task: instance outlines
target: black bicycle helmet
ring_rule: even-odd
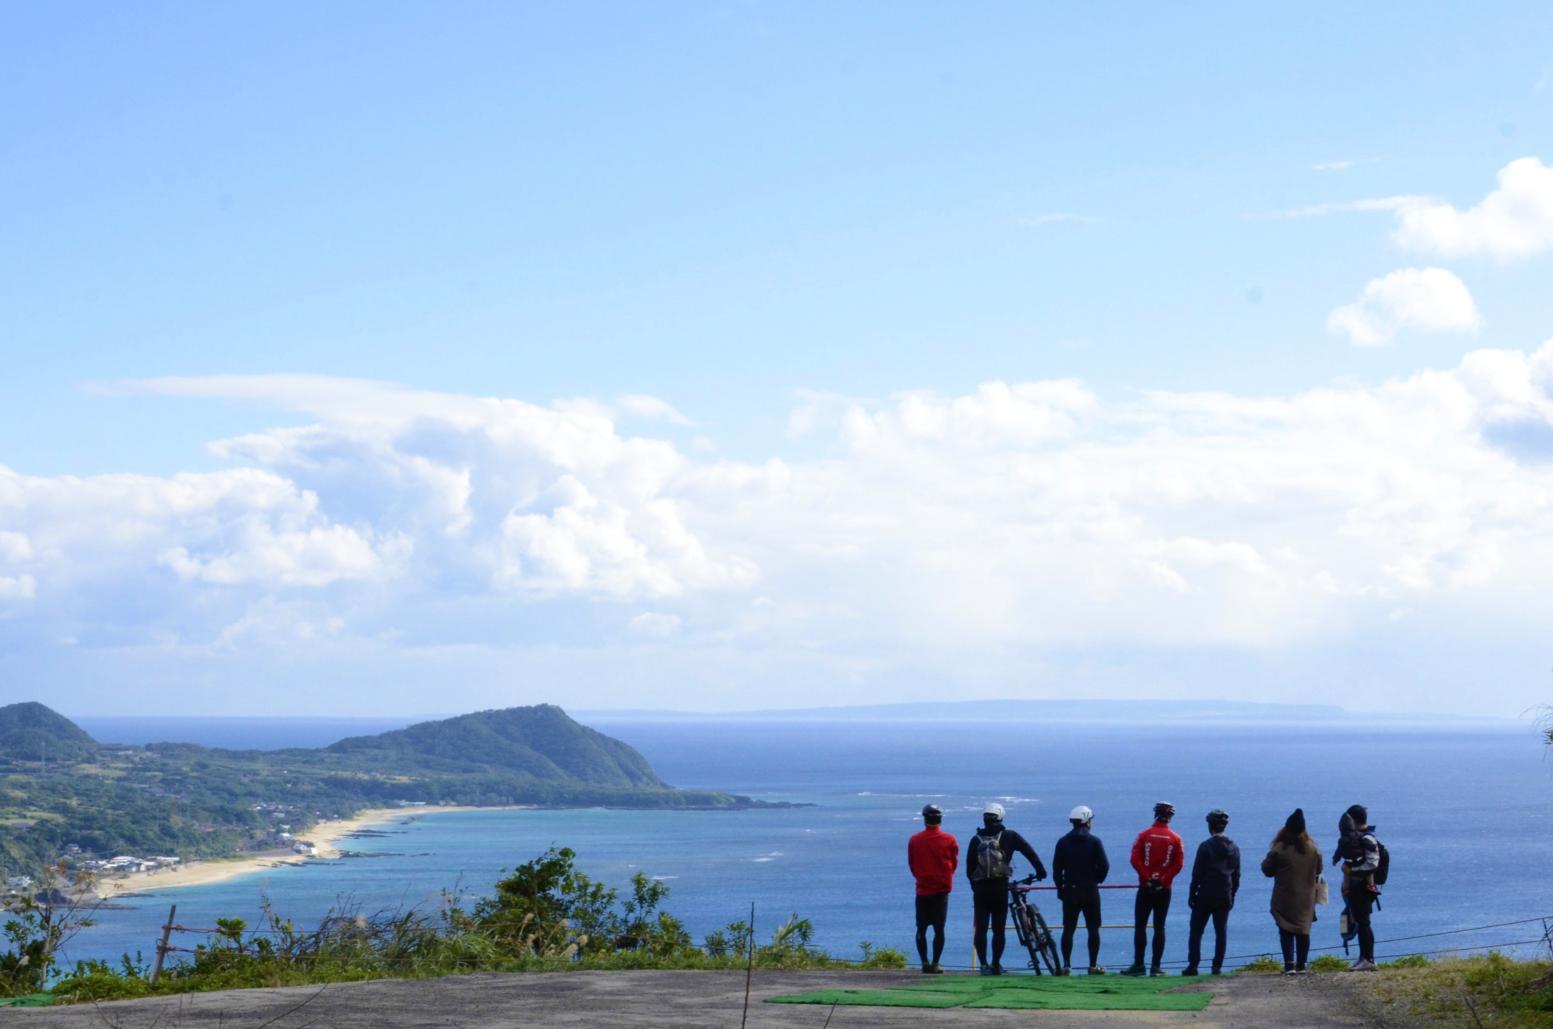
[[[928,825],[936,825],[941,823],[943,815],[942,808],[938,805],[930,803],[923,807],[921,813],[924,823]]]

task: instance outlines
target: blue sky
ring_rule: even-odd
[[[965,696],[1302,696],[1365,707],[1516,712],[1547,694],[1546,593],[1553,310],[1553,11],[1544,5],[1322,7],[1299,12],[1002,6],[687,4],[662,5],[10,5],[0,18],[0,550],[0,701],[69,691],[102,708],[420,712],[553,698],[586,706],[732,707]],[[425,697],[430,681],[459,684],[447,699]]]

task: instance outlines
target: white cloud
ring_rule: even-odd
[[[14,576],[0,576],[0,600],[12,600],[31,599],[36,593],[36,581],[33,576],[26,574]]]
[[[1434,332],[1475,332],[1481,324],[1481,316],[1467,287],[1456,275],[1442,268],[1407,268],[1370,281],[1356,300],[1333,310],[1327,320],[1327,331],[1344,334],[1357,346],[1377,346],[1389,343],[1400,329]]]
[[[465,588],[544,595],[589,593],[625,599],[744,585],[758,573],[747,560],[710,551],[686,524],[686,508],[678,495],[694,465],[671,444],[618,433],[607,407],[575,399],[549,408],[514,400],[418,391],[376,382],[265,375],[235,382],[228,377],[153,380],[134,384],[137,389],[180,395],[262,399],[316,416],[314,425],[261,432],[219,442],[211,449],[225,459],[258,463],[285,475],[325,501],[324,506],[374,524],[376,533],[394,541],[396,558],[414,552],[422,574],[444,577],[453,570],[470,580]],[[342,573],[359,568],[360,549],[340,536],[265,542],[266,560],[277,565],[305,547],[317,549]],[[640,411],[667,418],[674,409],[653,397],[626,398]],[[238,571],[224,564],[200,570],[229,577]],[[188,567],[172,554],[168,564],[188,575]]]
[[[1287,220],[1326,216],[1334,214],[1356,212],[1397,211],[1416,204],[1428,202],[1428,198],[1405,195],[1386,197],[1370,198],[1351,201],[1327,202],[1299,207],[1262,215],[1247,215],[1248,218],[1269,218],[1277,220]]]
[[[1379,162],[1380,158],[1363,158],[1359,159],[1340,159],[1314,163],[1310,167],[1312,171],[1327,173],[1338,173],[1350,170],[1356,167],[1372,164]]]
[[[0,531],[0,561],[15,562],[22,562],[32,558],[33,552],[29,538],[24,534],[18,532]]]
[[[665,400],[651,395],[643,394],[628,394],[618,398],[617,404],[620,411],[624,414],[640,418],[658,420],[680,426],[694,426],[694,422]]]
[[[6,667],[64,637],[86,656],[111,646],[125,669],[164,652],[173,671],[315,655],[331,669],[485,667],[495,701],[519,655],[570,683],[570,668],[588,667],[592,682],[631,682],[611,697],[636,705],[681,703],[679,692],[642,695],[638,677],[655,675],[663,692],[695,679],[703,697],[745,698],[745,682],[805,681],[810,701],[877,699],[907,677],[976,682],[992,696],[1019,682],[1068,682],[1093,670],[1084,653],[1319,654],[1405,609],[1410,632],[1466,622],[1532,624],[1553,598],[1553,344],[1535,351],[1477,350],[1456,365],[1387,382],[1267,396],[1162,391],[1104,398],[1075,381],[992,382],[960,395],[910,391],[880,402],[816,397],[800,427],[819,455],[740,461],[694,457],[671,444],[622,434],[599,413],[343,380],[178,380],[157,386],[170,394],[260,397],[310,414],[310,424],[252,433],[213,448],[234,467],[201,475],[38,477],[0,470],[0,652]],[[554,635],[586,642],[547,651]]]
[[[1401,206],[1396,210],[1396,243],[1405,248],[1447,257],[1486,256],[1505,261],[1529,257],[1553,248],[1553,168],[1532,156],[1510,162],[1497,173],[1498,187],[1472,208],[1462,210],[1442,201],[1419,201]]]

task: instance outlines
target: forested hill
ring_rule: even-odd
[[[69,720],[39,702],[25,702],[0,707],[0,761],[8,757],[34,760],[43,763],[50,761],[63,763],[87,760],[97,751],[98,745],[92,737]]]
[[[0,706],[0,871],[28,871],[66,856],[165,855],[208,857],[282,846],[319,820],[346,816],[366,807],[424,803],[725,809],[763,806],[749,798],[712,791],[675,790],[660,779],[640,753],[624,743],[577,723],[558,707],[545,705],[479,712],[376,735],[348,738],[322,749],[235,751],[183,743],[157,743],[142,747],[97,743],[78,726],[39,703]]]
[[[421,723],[384,734],[346,738],[326,748],[331,753],[376,763],[454,771],[485,768],[501,768],[540,779],[657,788],[665,787],[642,755],[629,745],[577,723],[554,705],[536,706],[484,711],[439,721]]]

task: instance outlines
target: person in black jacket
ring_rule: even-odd
[[[1072,810],[1068,819],[1074,828],[1057,842],[1053,860],[1052,874],[1063,908],[1063,927],[1061,946],[1064,967],[1063,974],[1071,974],[1071,953],[1079,915],[1083,915],[1088,939],[1089,975],[1103,975],[1106,969],[1098,963],[1100,943],[1101,909],[1099,886],[1109,874],[1109,863],[1102,841],[1090,832],[1094,812],[1086,806],[1080,805]]]
[[[983,812],[984,825],[969,841],[965,866],[972,889],[974,912],[974,944],[980,971],[984,975],[1002,975],[1001,958],[1005,948],[1005,927],[1009,899],[1010,859],[1016,853],[1024,856],[1030,863],[1038,880],[1046,878],[1046,870],[1037,853],[1021,835],[1003,825],[1004,809],[999,803],[988,803]],[[987,931],[991,927],[992,947],[990,963],[987,951]]]
[[[1227,919],[1240,884],[1241,864],[1238,846],[1224,834],[1229,821],[1229,813],[1216,808],[1206,816],[1210,837],[1199,845],[1193,865],[1189,892],[1190,924],[1187,966],[1182,975],[1199,975],[1202,936],[1209,921],[1213,923],[1215,935],[1214,955],[1211,970],[1214,975],[1221,974],[1227,943]]]

